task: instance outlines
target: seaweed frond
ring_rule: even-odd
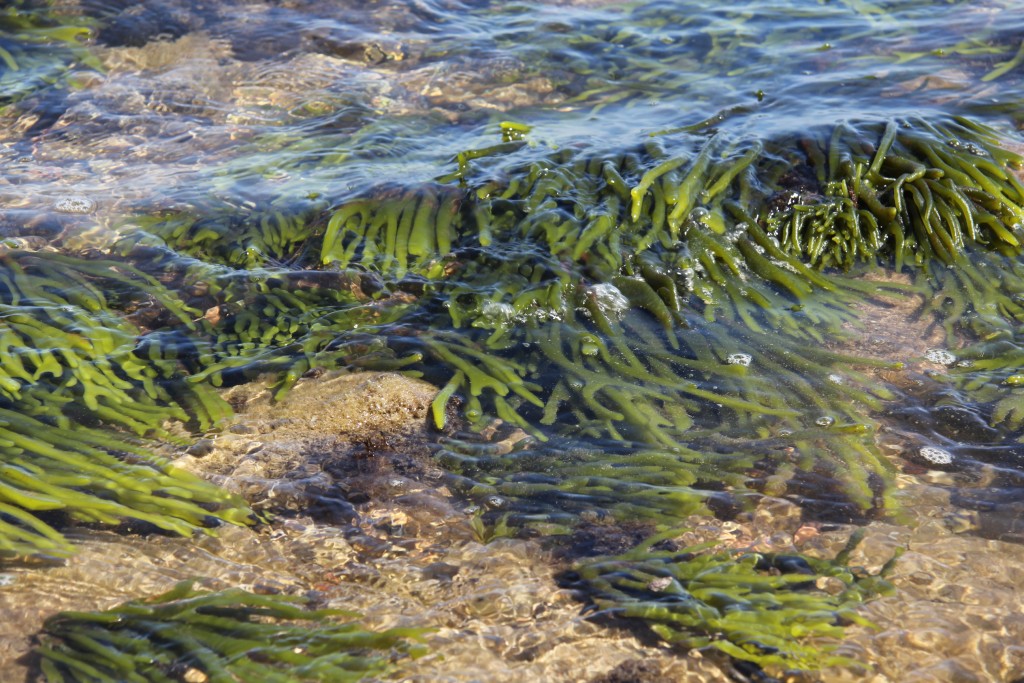
[[[337,618],[351,619],[355,614],[339,610],[308,608],[308,601],[298,597],[257,595],[237,588],[213,592],[196,589],[187,581],[161,596],[126,603],[105,612],[64,612],[47,619],[34,652],[47,683],[108,681],[159,682],[182,680],[232,681],[240,680],[291,683],[307,681],[353,682],[391,673],[401,661],[426,654],[420,642],[426,633],[425,629],[395,628],[375,633],[352,621],[338,622]]]
[[[847,566],[842,557],[829,561],[796,554],[761,553],[745,551],[715,551],[704,545],[672,550],[655,550],[651,540],[622,555],[583,561],[562,579],[583,592],[599,616],[641,621],[663,640],[686,649],[717,649],[734,658],[774,670],[817,670],[827,667],[861,664],[832,652],[848,624],[873,626],[855,611],[865,599],[894,590],[880,575],[867,575],[863,570]],[[659,535],[653,540],[665,540],[681,533],[677,530]]]

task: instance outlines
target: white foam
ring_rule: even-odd
[[[920,456],[929,462],[936,465],[950,465],[953,461],[953,456],[950,452],[943,449],[931,446],[926,446],[919,449]]]

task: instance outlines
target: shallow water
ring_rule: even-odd
[[[912,680],[993,680],[1024,676],[1017,647],[1023,471],[1020,357],[1022,212],[1012,213],[1024,136],[1024,7],[1018,2],[420,2],[67,2],[28,27],[10,24],[0,36],[0,220],[5,320],[108,309],[121,326],[112,350],[81,352],[99,368],[134,358],[160,365],[160,382],[234,387],[228,399],[242,420],[203,433],[202,420],[149,435],[193,470],[278,517],[263,533],[232,529],[210,553],[189,541],[82,531],[81,553],[56,570],[16,567],[2,597],[20,616],[5,633],[5,657],[21,654],[46,611],[107,608],[119,600],[160,592],[191,571],[215,587],[276,582],[287,592],[316,590],[377,626],[438,626],[433,655],[403,672],[408,680],[621,680],[612,674],[694,680],[760,675],[707,647],[689,653],[580,617],[574,595],[551,577],[583,557],[623,552],[652,533],[678,529],[677,548],[711,538],[716,546],[832,558],[858,524],[869,529],[854,561],[874,574],[904,547],[890,571],[896,591],[861,610],[879,629],[851,625],[838,652],[863,663],[825,670],[822,679]],[[1005,198],[987,185],[961,193],[999,224],[971,226],[951,194],[906,194],[907,217],[932,215],[954,235],[947,246],[930,231],[904,258],[892,235],[845,263],[840,237],[812,250],[813,237],[787,237],[790,213],[862,198],[852,184],[836,195],[835,176],[915,171],[929,144],[1003,174]],[[61,371],[8,375],[0,408],[98,427],[135,427],[93,407],[78,393],[90,380],[68,362]],[[338,369],[406,370],[427,384],[377,378],[341,395],[318,375]],[[98,586],[25,610],[64,574]],[[53,274],[60,255],[105,264],[75,280]],[[55,354],[90,332],[81,321],[38,343]],[[164,571],[148,566],[165,545],[185,559]],[[672,216],[683,200],[658,198],[673,188],[694,194],[692,210]],[[891,130],[903,161],[874,156]],[[992,180],[951,166],[944,177],[968,184]],[[790,283],[808,262],[828,278]],[[285,400],[248,399],[264,381]],[[661,163],[676,166],[631,195]],[[313,558],[324,543],[349,560]],[[96,288],[107,288],[103,307],[88,309]],[[44,394],[69,399],[48,414]],[[54,42],[53,25],[81,27]]]

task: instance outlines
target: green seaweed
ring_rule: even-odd
[[[482,538],[523,533],[570,534],[582,520],[598,518],[671,532],[690,513],[731,515],[766,494],[828,504],[828,515],[848,520],[900,514],[893,492],[895,467],[873,443],[879,417],[900,394],[869,371],[901,365],[846,353],[862,331],[859,306],[923,301],[917,312],[941,325],[951,346],[963,334],[973,341],[945,380],[971,398],[1001,430],[1017,433],[1024,424],[1019,253],[1024,204],[1019,157],[1002,147],[1008,132],[935,111],[936,94],[911,85],[951,55],[982,83],[997,79],[1005,102],[969,85],[955,110],[1019,120],[1019,42],[971,15],[957,39],[929,34],[907,46],[906,28],[934,3],[852,1],[787,9],[799,32],[738,7],[696,7],[691,3],[645,3],[567,23],[537,20],[533,7],[487,8],[499,37],[438,39],[422,60],[489,53],[507,43],[530,43],[515,78],[547,77],[559,107],[608,138],[541,141],[550,111],[515,112],[527,124],[493,121],[484,140],[482,118],[382,120],[356,95],[350,111],[330,120],[332,134],[265,130],[239,158],[210,172],[210,193],[188,209],[127,216],[107,253],[6,252],[0,271],[0,461],[0,548],[8,557],[66,554],[62,518],[106,525],[132,519],[184,534],[222,519],[245,522],[245,506],[177,473],[128,437],[172,439],[168,421],[186,422],[193,431],[216,429],[231,413],[215,389],[262,378],[280,400],[301,377],[324,368],[391,369],[426,378],[442,388],[430,410],[435,427],[448,433],[434,453],[451,487],[480,508],[475,525]],[[768,666],[816,668],[832,661],[804,636],[836,637],[855,604],[878,586],[837,563],[802,560],[813,574],[765,571],[777,558],[746,553],[660,552],[648,542],[624,557],[585,564],[579,570],[600,608],[645,620],[664,638]],[[66,642],[115,666],[137,661],[93,632],[73,631]],[[381,180],[381,169],[435,165],[438,149],[458,150],[430,181]],[[892,72],[906,117],[875,107],[882,68]],[[95,667],[50,649],[49,670],[91,677]],[[840,65],[848,76],[831,97],[820,97],[820,76]],[[837,578],[846,588],[831,598],[807,587],[811,576]],[[211,665],[187,621],[177,632],[201,666]],[[773,73],[795,70],[813,76],[773,93]],[[797,102],[804,121],[826,111],[825,125],[806,127],[785,118]],[[274,178],[271,201],[234,201],[262,193],[259,178]],[[498,440],[457,433],[497,426]],[[622,137],[621,113],[644,122]],[[122,436],[108,449],[98,442],[111,428]],[[861,277],[879,271],[900,277],[885,283]],[[31,38],[21,37],[17,49],[39,55]],[[468,134],[480,145],[453,149]]]
[[[59,254],[10,251],[0,256],[0,468],[0,503],[0,555],[6,560],[65,556],[73,551],[53,521],[117,525],[132,519],[162,530],[187,535],[224,521],[245,525],[254,521],[244,501],[174,467],[144,445],[99,427],[118,427],[142,436],[172,439],[164,423],[194,417],[203,428],[213,426],[231,411],[207,386],[190,386],[176,376],[176,363],[141,353],[138,328],[114,310],[146,306],[180,325],[190,324],[193,312],[176,300],[154,279],[122,262],[77,259]]]
[[[57,425],[69,423],[59,400],[84,404],[98,419],[158,437],[165,419],[194,420],[205,430],[228,414],[208,388],[273,376],[278,397],[310,369],[344,367],[397,369],[426,377],[445,387],[432,408],[437,427],[445,428],[448,401],[459,401],[469,422],[480,427],[495,417],[538,439],[611,440],[629,453],[667,452],[685,465],[653,477],[692,509],[706,509],[706,489],[765,490],[782,495],[786,479],[801,471],[836,480],[855,510],[894,512],[890,493],[893,468],[873,447],[871,417],[894,394],[861,371],[870,366],[899,367],[807,345],[843,339],[858,322],[855,304],[948,290],[936,265],[955,266],[956,288],[998,286],[971,272],[974,252],[1005,258],[1014,252],[1022,196],[1010,177],[1019,159],[997,146],[994,132],[962,119],[935,126],[918,120],[844,125],[800,145],[807,196],[777,208],[788,191],[782,168],[793,164],[791,140],[746,142],[717,133],[693,135],[609,157],[568,150],[539,154],[516,140],[456,158],[458,173],[442,182],[400,190],[386,186],[328,211],[322,220],[307,207],[287,219],[271,213],[222,231],[208,231],[212,221],[179,214],[159,216],[115,247],[126,261],[72,260],[66,256],[10,252],[8,286],[13,306],[37,305],[44,318],[13,318],[9,326],[24,339],[41,321],[65,334],[67,348],[81,347],[82,359],[39,350],[7,354],[13,365],[3,387],[10,401],[31,403]],[[160,328],[149,332],[107,320],[101,340],[120,324],[123,332],[98,353],[67,336],[85,316],[67,316],[69,308],[131,310],[131,296],[108,302],[99,289],[128,290],[142,291],[161,309]],[[787,444],[756,467],[749,457],[710,458],[709,433],[739,443],[781,439]],[[861,281],[856,274],[878,264],[922,273],[913,286]],[[938,311],[950,333],[971,310],[966,305]],[[197,292],[189,304],[172,299],[166,285]],[[41,401],[37,385],[49,375],[58,391]],[[182,258],[167,243],[188,249],[197,259]],[[701,459],[720,463],[688,474]],[[671,511],[655,507],[657,519],[671,520]],[[503,478],[523,475],[512,463]],[[637,486],[658,488],[638,474]]]
[[[861,664],[832,652],[846,625],[874,626],[855,611],[864,600],[894,590],[881,575],[870,575],[844,561],[852,546],[831,561],[792,554],[713,550],[709,544],[666,550],[656,545],[681,534],[679,529],[650,539],[622,556],[583,560],[561,580],[582,592],[598,616],[640,621],[665,641],[686,649],[716,649],[734,658],[776,670],[817,670],[827,667]],[[854,546],[860,538],[854,534],[849,545]]]
[[[403,302],[378,301],[365,292],[358,273],[239,271],[187,259],[151,244],[152,239],[142,233],[119,244],[123,258],[9,250],[0,256],[0,408],[5,416],[0,422],[5,510],[0,540],[5,558],[64,555],[72,551],[57,529],[68,521],[117,525],[131,518],[166,531],[188,534],[221,521],[253,523],[244,501],[172,468],[167,459],[153,454],[147,445],[102,429],[131,431],[136,437],[181,443],[185,440],[170,429],[171,422],[182,422],[199,431],[218,429],[233,412],[215,388],[270,376],[274,396],[281,399],[300,377],[316,368],[367,365],[397,369],[421,359],[416,354],[400,357],[372,334],[373,326],[387,323],[408,305]],[[47,511],[61,511],[65,517],[41,519]]]
[[[81,427],[59,428],[12,410],[0,409],[0,560],[44,560],[68,556],[74,549],[54,523],[55,512],[77,523],[117,525],[133,520],[166,532],[188,536],[221,523],[250,524],[256,521],[243,500],[193,475],[174,468],[170,462],[142,446],[102,430]]]
[[[128,238],[119,249],[130,259],[155,235],[223,268],[158,250],[143,270],[178,269],[182,283],[203,283],[207,324],[190,334],[198,354],[188,381],[196,385],[244,381],[269,372],[278,377],[280,393],[310,368],[347,366],[400,369],[428,377],[444,387],[432,410],[438,427],[445,427],[448,401],[460,401],[470,423],[480,426],[495,416],[545,441],[553,436],[618,441],[633,446],[702,451],[703,434],[714,431],[739,440],[814,432],[818,423],[863,426],[796,442],[786,470],[814,471],[845,480],[846,495],[862,510],[888,506],[891,466],[874,450],[864,410],[875,411],[893,394],[857,369],[887,364],[824,350],[806,350],[806,343],[840,339],[859,323],[854,306],[865,299],[889,300],[926,294],[935,280],[906,285],[861,281],[857,273],[878,264],[919,269],[928,276],[943,259],[967,271],[966,252],[1011,253],[1018,196],[984,197],[977,187],[1008,178],[1007,167],[1019,161],[995,145],[995,133],[962,120],[937,128],[919,121],[838,126],[818,141],[803,140],[801,163],[811,198],[775,208],[787,191],[782,168],[792,166],[791,139],[750,143],[716,134],[686,135],[674,155],[659,144],[604,158],[570,149],[540,156],[517,139],[458,157],[456,173],[442,182],[401,190],[387,185],[329,211],[322,221],[309,212],[288,220],[294,235],[252,262],[238,257],[280,222],[250,221],[197,240],[210,222],[175,214],[148,222],[149,238]],[[923,164],[943,155],[963,167],[982,159],[990,180]],[[965,311],[938,310],[951,332]],[[731,473],[742,478],[751,463],[739,457]],[[311,262],[315,258],[324,271],[288,271]],[[911,205],[922,191],[932,192],[917,211]],[[380,277],[372,292],[361,291],[366,278]],[[936,231],[955,233],[951,248]]]
[[[1008,255],[1018,253],[1024,216],[1024,186],[1014,173],[1024,167],[1024,159],[1000,147],[997,132],[959,117],[938,126],[919,119],[888,121],[881,133],[840,124],[826,142],[810,139],[803,140],[809,167],[820,181],[821,195],[802,200],[769,218],[768,227],[785,251],[802,257],[817,268],[844,268],[885,255],[899,272],[905,263],[921,267],[935,262],[965,270],[969,252],[978,247]]]
[[[214,592],[195,589],[191,582],[183,582],[167,593],[144,600],[132,601],[103,612],[65,612],[47,618],[34,651],[43,678],[50,683],[121,680],[126,681],[176,681],[188,676],[212,682],[246,680],[285,682],[314,681],[358,681],[370,676],[386,676],[396,670],[402,661],[426,654],[420,642],[426,633],[423,629],[397,628],[379,632],[370,631],[353,621],[338,622],[336,618],[352,619],[353,613],[331,609],[308,609],[308,600],[296,597],[259,595],[235,588]]]
[[[85,45],[92,32],[92,22],[82,17],[46,5],[15,0],[0,10],[0,113],[4,113],[7,107],[31,96],[43,89],[53,87],[64,88],[75,87],[75,68],[84,65],[92,69],[101,70],[101,66]]]

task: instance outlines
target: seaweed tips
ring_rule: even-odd
[[[116,680],[137,682],[190,681],[263,681],[285,683],[309,681],[353,682],[390,673],[399,662],[426,654],[420,642],[427,632],[421,629],[397,628],[379,632],[366,630],[358,622],[340,621],[356,615],[339,610],[308,608],[307,599],[259,595],[235,588],[216,592],[200,590],[187,581],[163,595],[128,603],[104,612],[66,612],[47,619],[35,651],[40,671],[47,683],[95,682]]]
[[[946,265],[959,264],[965,252],[978,247],[1005,254],[1018,254],[1024,234],[1024,188],[1015,173],[1022,165],[1021,157],[1000,147],[997,132],[971,121],[958,118],[938,124],[919,119],[891,120],[884,124],[838,125],[827,139],[803,139],[809,169],[822,181],[822,195],[802,199],[768,218],[768,227],[786,251],[800,256],[819,268],[852,268],[856,263],[882,257],[893,260],[897,272],[906,264],[921,267],[935,261]]]

